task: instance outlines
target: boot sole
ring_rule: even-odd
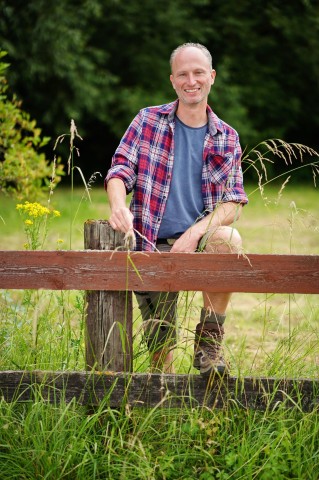
[[[229,371],[228,371],[227,367],[223,366],[213,366],[215,367],[211,367],[204,370],[203,369],[199,369],[200,371],[200,375],[206,377],[217,374],[219,376],[229,375]]]

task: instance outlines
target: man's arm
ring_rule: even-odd
[[[242,208],[241,204],[233,202],[225,202],[227,203],[222,203],[211,213],[185,231],[183,235],[175,242],[170,252],[195,252],[202,237],[210,231],[212,231],[220,226],[227,226],[232,224],[238,220],[240,216]]]
[[[129,231],[133,230],[133,216],[130,210],[126,205],[126,189],[124,183],[121,179],[117,178],[111,178],[107,184],[107,192],[110,204],[111,210],[111,215],[109,219],[109,222],[113,229],[126,233]]]

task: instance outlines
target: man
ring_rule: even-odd
[[[105,181],[111,208],[110,224],[115,229],[126,233],[135,230],[138,250],[152,251],[156,248],[161,251],[182,252],[194,252],[200,250],[206,252],[225,253],[240,252],[242,244],[240,235],[233,225],[240,215],[243,204],[248,202],[243,186],[241,163],[241,150],[237,132],[217,117],[206,102],[216,76],[210,52],[202,44],[186,43],[174,50],[170,58],[171,70],[170,80],[178,98],[174,103],[142,109],[131,123],[113,157],[112,164]],[[153,368],[172,373],[177,297],[179,293],[139,292],[136,296],[141,311]],[[214,372],[224,373],[228,369],[221,350],[224,328],[225,314],[231,294],[225,293],[203,292],[203,306],[195,334],[194,366],[205,376]],[[133,191],[130,209],[126,207],[126,194]]]

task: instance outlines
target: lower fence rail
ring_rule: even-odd
[[[296,407],[303,411],[308,412],[318,408],[319,402],[319,381],[307,379],[254,378],[246,377],[240,378],[229,376],[220,377],[217,374],[206,378],[200,375],[191,375],[97,372],[81,372],[19,371],[1,371],[0,376],[0,396],[7,402],[24,402],[39,399],[52,403],[64,401],[67,403],[75,399],[80,405],[97,406],[104,402],[107,407],[118,408],[128,405],[132,407],[157,407],[168,408],[193,407],[224,408],[229,407],[248,408],[258,410],[274,409],[280,407],[289,408]]]

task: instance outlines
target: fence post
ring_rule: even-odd
[[[86,359],[87,369],[109,370],[119,372],[128,372],[132,371],[132,292],[128,291],[86,291],[87,312],[86,319]],[[108,222],[103,220],[87,220],[84,225],[84,248],[95,250],[113,250],[124,245],[124,234],[114,231]]]

